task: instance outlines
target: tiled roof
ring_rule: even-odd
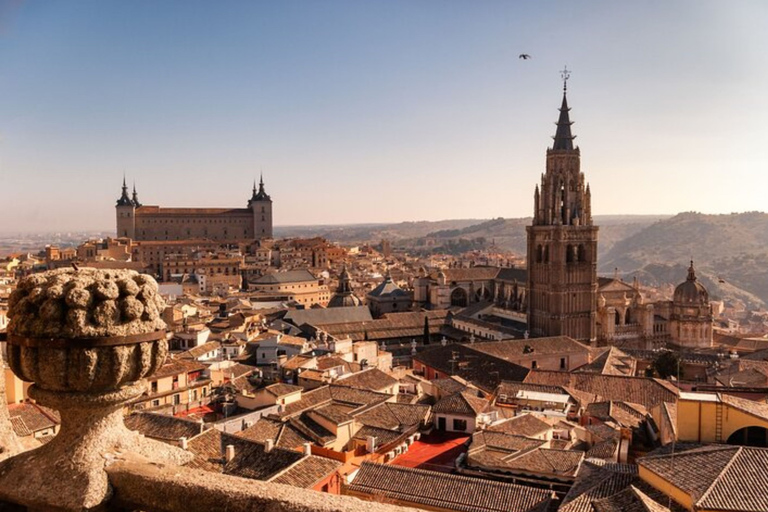
[[[475,350],[510,361],[518,360],[522,357],[530,357],[571,353],[576,352],[589,353],[589,347],[567,336],[557,336],[553,337],[484,342],[476,343],[473,347]]]
[[[403,434],[399,431],[365,425],[354,434],[354,439],[362,440],[366,440],[368,436],[372,436],[376,438],[376,446],[384,446],[397,440]]]
[[[61,423],[60,417],[58,412],[38,404],[24,402],[7,406],[12,423],[17,435],[23,437],[50,428],[52,428]]]
[[[768,449],[739,446],[722,446],[714,445],[672,455],[652,456],[639,459],[638,464],[668,481],[691,496],[695,505],[700,509],[709,510],[749,512],[763,512],[768,510],[768,495],[765,491],[768,487]]]
[[[339,462],[328,458],[311,455],[306,457],[282,473],[270,479],[269,481],[281,484],[289,485],[306,489],[311,488],[337,470],[342,464]]]
[[[478,398],[475,394],[468,390],[466,390],[440,399],[432,408],[432,412],[436,414],[448,414],[475,417],[485,410],[489,406],[489,402],[481,398]]]
[[[547,431],[551,428],[549,424],[531,414],[523,414],[514,417],[506,421],[488,427],[488,430],[492,431],[529,437],[535,436]]]
[[[189,439],[200,434],[203,427],[201,423],[168,415],[148,412],[136,412],[124,418],[125,425],[130,429],[137,431],[146,436],[151,438],[169,441],[176,441],[183,436]]]
[[[349,322],[367,322],[373,320],[368,306],[357,306],[355,307],[344,307],[313,309],[295,310],[289,310],[285,315],[284,320],[289,321],[298,326],[306,324],[322,327],[327,324],[335,324]]]
[[[266,480],[299,461],[304,457],[303,453],[297,451],[274,447],[271,451],[267,452],[264,444],[228,434],[221,433],[223,446],[233,445],[235,449],[234,459],[224,464],[224,473],[236,476],[260,480]]]
[[[475,266],[477,267],[465,268],[447,268],[442,270],[446,277],[446,282],[450,283],[454,281],[458,282],[465,281],[479,281],[495,279],[499,273],[500,269],[499,267]]]
[[[300,447],[305,443],[315,441],[312,437],[305,435],[290,422],[285,422],[263,417],[250,427],[241,431],[237,435],[246,439],[263,443],[271,439],[275,444],[275,446],[288,449],[296,449]]]
[[[497,450],[502,450],[510,453],[524,451],[539,447],[546,443],[546,440],[533,439],[523,436],[494,431],[486,430],[475,432],[472,437],[472,442],[469,448],[470,454],[474,449],[491,448]]]
[[[554,475],[566,477],[575,477],[581,463],[584,458],[584,452],[572,450],[559,450],[553,449],[540,448],[524,453],[514,458],[505,460],[506,467],[526,472],[533,472],[546,475]]]
[[[221,432],[214,428],[212,428],[188,440],[188,450],[193,453],[195,457],[187,466],[191,467],[219,473],[223,471],[224,459],[222,453]]]
[[[650,408],[663,402],[677,402],[678,394],[671,384],[655,379],[640,377],[629,377],[584,373],[574,373],[534,370],[529,373],[525,379],[526,383],[541,384],[571,388],[601,396],[605,400],[623,401],[641,404],[646,407]]]
[[[398,384],[398,380],[385,373],[377,368],[372,368],[346,376],[337,380],[334,384],[338,386],[349,387],[372,391],[381,391],[392,387]]]
[[[424,317],[428,319],[430,333],[439,333],[441,328],[447,325],[450,313],[446,310],[436,310],[438,311],[390,313],[379,319],[329,324],[322,325],[323,330],[337,337],[349,336],[354,340],[363,340],[366,336],[372,340],[413,337],[420,339],[424,332]]]
[[[611,496],[591,502],[594,512],[670,512],[670,509],[653,500],[650,496],[641,491],[638,487],[631,485],[629,487]]]
[[[432,384],[439,389],[441,395],[444,396],[459,392],[466,388],[466,385],[461,383],[456,380],[452,378],[441,378],[430,381]]]
[[[277,383],[267,386],[265,389],[267,392],[277,397],[281,397],[297,392],[303,391],[303,387],[282,383]]]
[[[354,416],[363,425],[394,430],[420,424],[426,417],[430,410],[430,406],[414,404],[415,405],[385,402]]]
[[[436,509],[443,509],[464,512],[507,512],[511,510],[518,512],[545,512],[551,500],[551,493],[547,491],[519,485],[403,467],[364,462],[353,481],[349,485],[349,489],[356,492],[379,496]]]
[[[205,355],[209,353],[217,350],[221,347],[221,343],[217,341],[210,341],[203,344],[192,348],[184,352],[179,353],[177,357],[181,359],[196,359]]]
[[[332,403],[315,408],[307,413],[311,415],[319,415],[337,425],[348,422],[352,420],[351,413],[357,408],[354,406],[350,406],[332,402]]]
[[[266,274],[250,282],[254,284],[280,284],[313,281],[318,279],[306,269],[302,269],[300,270],[293,270],[282,272],[274,272]]]
[[[475,349],[480,343],[471,345],[453,344],[431,348],[413,356],[413,360],[435,369],[446,375],[456,375],[488,391],[492,391],[502,381],[523,381],[529,372],[527,368],[503,359]]]
[[[176,359],[169,357],[163,365],[159,368],[157,372],[150,377],[151,380],[157,380],[165,377],[204,370],[205,366],[195,361]]]
[[[607,375],[634,376],[636,372],[637,360],[628,354],[615,347],[610,347],[591,362],[575,370],[577,372],[595,373]]]
[[[585,461],[574,484],[563,499],[557,512],[593,512],[591,504],[595,501],[612,496],[626,488],[631,484],[639,481],[637,466],[631,465],[597,465],[590,461]]]
[[[293,417],[288,420],[289,424],[302,436],[307,437],[313,442],[322,446],[334,441],[337,436],[310,417],[313,411],[303,413],[297,417]]]

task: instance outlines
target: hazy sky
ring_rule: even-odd
[[[573,69],[568,91],[573,129],[582,152],[582,169],[591,184],[594,214],[674,213],[689,210],[716,213],[767,209],[768,199],[768,7],[767,1],[451,1],[447,0],[253,1],[0,1],[0,231],[33,230],[114,229],[114,208],[124,171],[146,205],[245,207],[253,180],[262,169],[278,225],[530,216],[533,190],[541,175],[561,100],[560,68]],[[525,51],[532,60],[517,59]]]

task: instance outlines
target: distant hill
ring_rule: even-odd
[[[599,261],[599,272],[608,273],[617,267],[622,275],[637,275],[640,279],[653,285],[681,282],[685,277],[689,260],[694,260],[698,275],[713,296],[735,296],[755,305],[768,302],[768,214],[756,212],[725,215],[709,215],[691,212],[686,212],[657,222],[615,243]]]

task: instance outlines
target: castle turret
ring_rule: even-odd
[[[122,187],[122,193],[116,204],[116,233],[117,237],[127,237],[133,239],[135,238],[135,215],[136,205],[133,200],[129,197],[127,184],[124,176]],[[134,198],[136,196],[134,188]]]
[[[265,191],[263,176],[260,177],[258,192],[254,181],[253,191],[252,196],[248,202],[248,206],[253,211],[254,227],[254,238],[258,239],[273,238],[272,209],[272,202],[271,198]]]

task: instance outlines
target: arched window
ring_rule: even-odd
[[[545,263],[549,263],[549,251],[548,246],[544,246],[543,255],[544,264]]]
[[[625,313],[625,324],[629,325],[630,323],[631,325],[631,318],[630,309],[627,309]]]
[[[618,310],[615,313],[615,325],[617,325],[617,326],[621,324],[621,315]]]
[[[577,258],[579,262],[586,262],[586,253],[585,248],[583,244],[578,245],[578,258]]]
[[[569,245],[566,246],[566,263],[573,263],[574,261],[574,246],[573,246],[569,244]]]
[[[537,263],[541,263],[543,260],[543,250],[542,245],[538,245],[537,247],[536,254],[536,261]]]

